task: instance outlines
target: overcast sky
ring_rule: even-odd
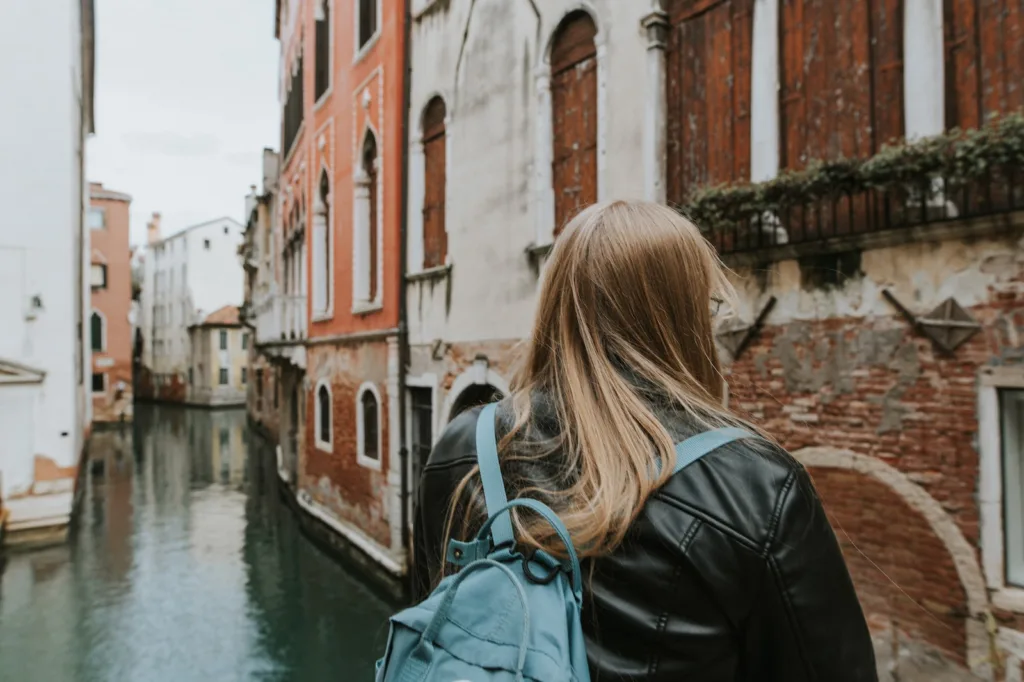
[[[132,195],[131,232],[133,244],[145,242],[145,225],[153,211],[162,212],[164,237],[187,226],[226,215],[242,221],[245,197],[251,184],[260,184],[262,148],[279,146],[279,115],[277,100],[278,43],[274,38],[274,0],[97,0],[96,133],[88,143],[88,179]]]

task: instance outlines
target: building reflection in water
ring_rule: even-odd
[[[383,650],[389,606],[308,543],[278,495],[272,453],[267,445],[247,433],[245,413],[160,407],[137,408],[134,425],[122,431],[97,432],[91,447],[92,460],[77,527],[68,545],[34,553],[11,555],[0,579],[0,679],[67,680],[307,680],[372,679],[373,661]]]

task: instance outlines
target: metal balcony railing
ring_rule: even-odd
[[[890,187],[832,194],[822,197],[813,197],[801,202],[783,203],[773,210],[753,209],[739,219],[723,220],[708,227],[706,236],[722,254],[756,251],[784,245],[796,245],[951,222],[999,215],[1024,209],[1024,175],[1019,168],[994,169],[987,178],[968,183],[953,183],[943,176],[925,177],[918,183],[908,183]]]

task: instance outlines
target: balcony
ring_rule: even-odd
[[[306,296],[301,296],[276,294],[267,296],[262,300],[253,304],[255,316],[256,340],[257,345],[274,345],[278,346],[298,344],[305,341],[307,328],[306,310]]]
[[[281,318],[280,341],[304,341],[307,333],[307,314],[306,297],[299,295],[280,295],[278,299],[280,303],[280,312]]]
[[[682,211],[701,226],[710,242],[731,263],[752,263],[860,248],[873,248],[918,239],[941,238],[942,234],[996,229],[1024,222],[1024,116],[1012,115],[994,121],[982,129],[948,134],[896,147],[887,147],[869,159],[817,163],[804,170],[785,173],[765,183],[712,188],[698,191]]]

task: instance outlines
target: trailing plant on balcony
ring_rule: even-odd
[[[713,231],[720,226],[748,220],[753,216],[772,214],[778,215],[788,207],[803,206],[818,200],[853,195],[869,190],[904,192],[903,196],[933,195],[939,192],[949,192],[983,180],[991,180],[992,175],[1018,174],[1024,169],[1024,113],[1016,112],[992,120],[979,129],[964,130],[954,129],[940,135],[911,142],[899,141],[886,145],[875,155],[866,159],[842,159],[814,162],[802,170],[783,172],[771,180],[760,183],[725,184],[697,189],[680,210],[704,229]],[[1017,182],[1024,180],[1024,175],[1016,175]]]

